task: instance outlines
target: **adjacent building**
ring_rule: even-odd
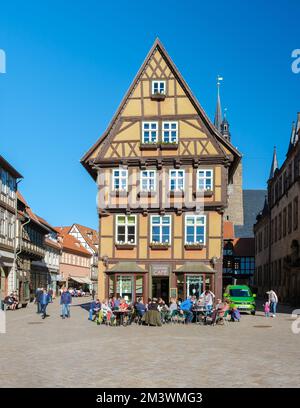
[[[20,192],[18,192],[17,209],[18,209],[17,230],[17,250],[16,254],[17,268],[15,276],[13,276],[13,289],[18,291],[20,302],[24,305],[34,298],[37,288],[43,287],[47,288],[49,282],[47,271],[36,266],[42,264],[46,253],[45,244],[45,238],[52,230],[39,220],[38,216],[34,213]]]
[[[62,247],[58,240],[58,234],[54,227],[49,224],[46,220],[39,216],[37,217],[41,224],[48,228],[48,233],[45,237],[44,242],[45,253],[44,258],[37,260],[32,262],[32,273],[36,281],[35,286],[39,287],[43,287],[48,289],[52,289],[54,294],[58,294],[58,287],[57,283],[60,279],[59,272],[59,263]]]
[[[130,302],[141,296],[146,300],[150,295],[167,299],[171,296],[182,298],[191,295],[198,296],[206,288],[213,290],[220,297],[222,293],[222,278],[223,216],[228,204],[228,185],[233,179],[241,157],[239,153],[230,142],[211,122],[160,42],[156,40],[103,136],[91,148],[82,159],[82,163],[98,185],[99,249],[100,255],[98,285],[99,296],[123,296]]]
[[[281,301],[296,304],[300,302],[300,257],[299,250],[300,238],[299,211],[300,189],[300,146],[299,142],[300,132],[300,113],[298,113],[297,122],[292,127],[292,131],[288,151],[284,163],[279,167],[277,158],[276,149],[274,149],[273,157],[270,174],[268,182],[268,193],[262,210],[258,215],[256,224],[254,225],[256,260],[256,266],[255,283],[258,289],[259,295],[264,295],[266,291],[272,289],[277,292]]]
[[[58,283],[60,287],[64,286],[68,287],[90,289],[92,288],[92,282],[90,278],[92,259],[92,255],[89,250],[84,247],[81,242],[69,233],[70,227],[56,227],[59,242],[62,248],[60,259],[59,279]]]
[[[98,282],[98,256],[99,236],[96,230],[76,223],[71,226],[69,230],[69,234],[76,238],[81,244],[85,248],[92,254],[91,263],[90,277],[94,289],[97,290]]]
[[[14,281],[14,270],[16,266],[16,253],[17,243],[16,239],[17,217],[17,197],[16,193],[17,189],[17,181],[22,179],[22,175],[9,163],[0,155],[0,298],[3,299],[8,293],[16,288]]]
[[[223,286],[231,284],[245,284],[252,287],[255,273],[255,241],[254,237],[235,237],[234,226],[232,222],[224,221],[224,241],[223,264]]]

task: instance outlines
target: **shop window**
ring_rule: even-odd
[[[201,275],[187,275],[186,278],[186,289],[187,297],[190,296],[196,296],[198,299],[203,292],[203,276]]]
[[[127,303],[133,301],[133,277],[131,276],[124,276],[119,275],[117,276],[116,293],[116,297],[120,297],[125,299]]]

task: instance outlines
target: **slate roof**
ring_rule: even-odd
[[[249,237],[249,238],[254,236],[253,230],[253,226],[256,222],[256,217],[259,212],[261,212],[264,206],[265,198],[267,194],[267,190],[247,190],[243,190],[243,197],[244,219],[244,226],[235,226],[235,236],[240,238],[241,237],[246,238],[244,237]]]

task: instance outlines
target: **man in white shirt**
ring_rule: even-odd
[[[276,309],[278,301],[278,297],[274,290],[269,290],[271,291],[267,292],[269,301],[270,303],[270,309],[271,315],[272,317],[276,317]]]

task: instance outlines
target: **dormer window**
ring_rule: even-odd
[[[166,82],[164,81],[153,81],[152,84],[152,95],[160,94],[165,95],[166,93]]]

